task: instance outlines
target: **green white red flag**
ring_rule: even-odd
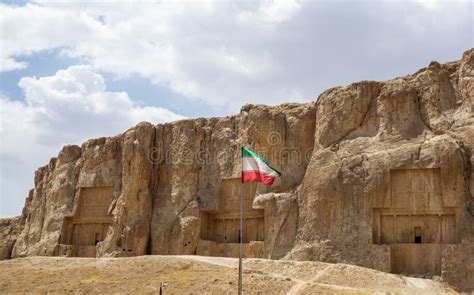
[[[242,183],[255,181],[260,182],[266,185],[272,185],[276,177],[281,176],[281,172],[272,167],[265,159],[256,153],[244,147],[241,148],[242,154],[242,164],[241,181]]]

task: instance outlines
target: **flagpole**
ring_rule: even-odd
[[[240,194],[240,236],[239,240],[240,244],[239,265],[239,278],[238,295],[242,295],[243,291],[242,287],[243,275],[242,265],[243,247],[243,191],[242,187],[243,185],[242,181],[243,161],[242,154],[241,156],[241,167]],[[241,152],[242,153],[242,149]]]

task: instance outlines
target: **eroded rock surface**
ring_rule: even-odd
[[[88,140],[81,146],[67,146],[47,165],[36,170],[35,186],[27,200],[21,218],[0,221],[0,259],[38,255],[92,256],[111,257],[150,254],[190,254],[233,256],[238,255],[238,221],[240,185],[240,146],[247,146],[268,159],[284,175],[271,187],[244,185],[245,211],[244,249],[246,256],[350,263],[385,271],[413,275],[438,276],[462,290],[474,290],[474,220],[474,155],[474,49],[466,51],[461,60],[444,64],[435,62],[411,75],[383,82],[365,81],[327,90],[313,103],[272,106],[245,105],[238,115],[220,118],[186,120],[157,125],[141,123],[118,136]]]

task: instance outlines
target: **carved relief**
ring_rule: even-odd
[[[459,209],[455,207],[447,207],[443,205],[443,200],[440,176],[440,169],[398,169],[390,171],[390,207],[386,208],[374,208],[373,233],[374,239],[374,243],[379,244],[412,243],[460,243],[459,229],[457,225],[458,211]]]
[[[378,244],[391,244],[391,268],[393,273],[401,273],[418,274],[422,273],[439,274],[440,270],[441,256],[438,244],[451,244],[460,243],[460,217],[459,208],[444,206],[440,174],[440,169],[397,169],[390,171],[390,206],[383,208],[373,208],[373,243]]]
[[[201,239],[213,241],[219,243],[239,243],[240,227],[240,179],[223,179],[219,190],[217,210],[209,212],[202,212]],[[252,209],[252,203],[255,195],[256,183],[247,183],[242,186],[243,190],[244,206],[244,221],[243,242],[248,243],[252,241],[264,241],[264,214],[263,210],[256,210]]]
[[[95,246],[100,242],[104,240],[111,222],[111,217],[108,213],[109,206],[112,201],[113,195],[112,187],[84,187],[80,189],[80,199],[74,215],[70,217],[66,217],[64,222],[62,234],[60,240],[60,244],[65,245],[71,245],[74,247],[65,247],[67,253],[61,253],[70,256],[95,256]]]

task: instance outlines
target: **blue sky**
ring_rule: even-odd
[[[188,117],[221,116],[226,112],[210,108],[197,101],[191,101],[185,97],[179,94],[174,92],[168,87],[152,83],[149,79],[137,75],[121,78],[114,77],[114,75],[109,73],[102,73],[107,82],[107,88],[112,91],[126,91],[139,105],[161,106]],[[24,100],[23,95],[18,83],[22,77],[33,76],[40,77],[53,75],[59,70],[64,69],[72,65],[81,64],[85,63],[78,58],[71,58],[59,55],[60,49],[51,49],[31,55],[17,57],[17,61],[28,62],[28,67],[14,71],[0,72],[0,94],[15,100]]]
[[[35,1],[0,1],[0,166],[0,217],[18,215],[33,184],[34,170],[45,164],[66,144],[80,144],[88,138],[118,134],[142,120],[157,123],[189,118],[230,115],[237,112],[244,103],[278,104],[285,102],[305,102],[314,100],[327,88],[363,80],[383,80],[412,73],[434,60],[444,62],[459,59],[464,51],[473,47],[473,4],[469,1],[328,1],[260,0],[240,2],[228,1],[186,1],[108,2],[75,0],[64,2],[39,0]]]

